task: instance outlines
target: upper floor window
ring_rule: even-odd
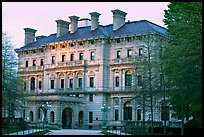
[[[143,49],[141,48],[139,48],[139,56],[142,56],[143,52]]]
[[[115,86],[118,87],[119,87],[119,77],[116,77],[115,80]]]
[[[72,47],[74,47],[74,44],[72,43],[69,45]]]
[[[74,61],[74,54],[70,54],[70,61]]]
[[[28,67],[28,61],[25,62],[25,67]]]
[[[141,109],[138,109],[137,112],[137,120],[141,120]]]
[[[94,54],[93,50],[90,54],[90,59],[93,60],[94,60]]]
[[[90,87],[94,87],[94,77],[90,77]]]
[[[52,49],[55,49],[55,46],[52,46]]]
[[[82,86],[82,78],[78,78],[78,88],[81,88]]]
[[[69,82],[69,88],[73,88],[73,79],[70,79]]]
[[[36,66],[36,60],[33,60],[33,66]]]
[[[51,80],[51,86],[50,84],[52,90],[53,88],[54,90],[54,80]]]
[[[63,48],[65,48],[65,45],[60,46]]]
[[[79,60],[83,60],[83,53],[79,53]]]
[[[64,79],[61,79],[61,88],[64,88]]]
[[[62,62],[65,62],[65,55],[62,55]]]
[[[89,101],[92,102],[93,100],[93,94],[89,94]]]
[[[42,81],[39,81],[39,90],[43,89],[42,88]]]
[[[56,63],[55,62],[55,56],[52,56],[52,64]]]
[[[31,84],[30,82],[31,86],[30,84],[30,90],[35,90],[35,78],[33,76],[31,79]]]
[[[127,51],[127,57],[131,57],[132,55],[132,51],[133,50],[129,49]]]
[[[116,39],[116,42],[119,43],[120,43],[120,39]]]
[[[26,86],[27,86],[25,81],[24,84],[24,90],[26,90]]]
[[[89,112],[89,123],[93,123],[93,112]]]
[[[118,109],[116,109],[115,112],[115,121],[117,121],[119,116]]]
[[[120,58],[121,54],[121,51],[117,51],[117,58]]]
[[[44,63],[43,64],[43,60],[42,58],[40,64],[42,67]]]
[[[132,76],[130,71],[126,71],[125,74],[125,86],[131,86],[132,82]]]

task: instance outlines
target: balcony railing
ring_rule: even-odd
[[[118,64],[129,64],[133,63],[133,58],[129,58],[131,57],[127,58],[122,58],[116,59],[112,59],[110,62],[111,65]]]
[[[43,70],[43,66],[32,66],[28,67],[19,67],[19,71],[42,71]]]

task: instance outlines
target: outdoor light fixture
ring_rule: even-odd
[[[102,108],[101,106],[101,111],[105,112],[104,113],[103,122],[102,129],[104,132],[107,128],[106,123],[107,125],[106,120],[106,114],[110,109],[110,107],[107,107],[106,104],[103,104]]]

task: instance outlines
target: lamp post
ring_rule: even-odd
[[[47,112],[51,107],[52,106],[48,104],[48,102],[45,103],[47,104],[43,104],[42,107],[41,107],[44,113],[44,123],[43,121],[44,125],[44,129],[48,129],[48,121]]]
[[[107,127],[106,126],[106,114],[110,109],[110,107],[107,107],[106,104],[103,104],[102,108],[101,106],[101,111],[105,112],[104,113],[103,121],[102,128],[103,131],[106,131]]]

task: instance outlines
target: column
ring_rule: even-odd
[[[133,99],[132,102],[132,120],[135,121],[136,119],[136,108],[135,99]]]
[[[56,73],[55,76],[55,92],[59,91],[58,90],[58,73]]]
[[[122,86],[123,84],[122,88],[124,92],[125,89],[125,70],[122,70]]]
[[[119,77],[120,82],[119,83],[120,90],[122,90],[123,86],[122,80],[123,81],[122,73],[122,69],[121,68],[119,72],[120,74],[120,79]]]
[[[36,91],[38,91],[39,87],[39,82],[38,84],[39,80],[38,75],[36,77],[36,85],[35,83],[36,87]]]
[[[67,73],[65,71],[64,76],[64,92],[66,92],[66,90],[68,87],[67,77]]]
[[[73,91],[75,91],[76,87],[76,72],[73,72]]]
[[[115,83],[114,85],[115,81],[115,70],[113,68],[112,73],[112,91],[114,91],[115,87],[114,89],[115,85],[114,87]]]
[[[49,74],[46,74],[47,80],[48,81],[47,86],[47,94],[49,92],[50,86],[50,79]]]
[[[122,121],[122,100],[120,96],[119,99],[119,121]]]
[[[27,78],[27,90],[30,91],[30,79],[28,75]]]
[[[86,71],[83,71],[84,75],[83,73],[83,91],[85,91],[86,87]]]
[[[115,98],[111,97],[111,118],[114,122],[114,99]]]

